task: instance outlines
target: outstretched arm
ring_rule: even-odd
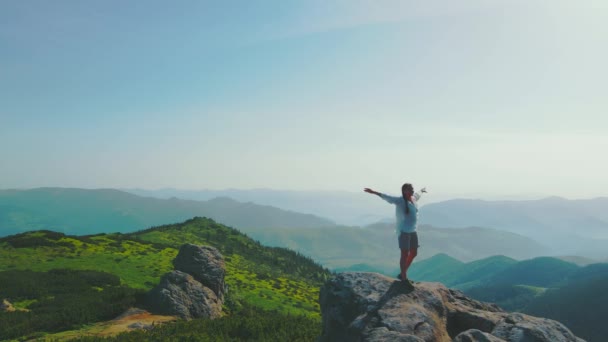
[[[368,193],[380,196],[382,194],[378,192],[373,190],[370,188],[364,188],[364,191]]]
[[[373,190],[369,188],[364,188],[364,191],[368,193],[377,195],[378,196],[384,200],[392,204],[396,204],[399,199],[399,198],[387,195]]]
[[[422,193],[426,193],[427,192],[426,187],[424,187],[419,191],[421,192],[415,192],[413,196],[414,196],[415,200],[417,201],[421,198],[422,194]]]

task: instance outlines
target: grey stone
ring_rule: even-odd
[[[173,261],[175,270],[164,275],[159,284],[147,294],[147,305],[150,311],[161,314],[178,316],[184,319],[189,319],[202,317],[209,318],[217,318],[221,316],[225,290],[225,265],[223,257],[217,249],[209,246],[199,246],[191,244],[181,245],[177,256]]]
[[[190,275],[180,271],[173,271],[164,275],[158,285],[148,293],[147,300],[150,310],[160,314],[178,316],[186,320],[203,317],[208,318],[217,318],[221,316],[222,302],[215,294],[212,290],[204,286]]]
[[[209,288],[215,293],[217,297],[223,300],[225,289],[225,263],[222,254],[216,248],[209,246],[202,246],[191,244],[185,244],[181,246],[177,256],[173,261],[174,269],[189,274],[205,286]]]
[[[459,334],[454,338],[453,342],[505,342],[505,340],[482,331],[475,329],[470,329]]]
[[[584,340],[577,337],[567,328],[562,324],[556,321],[544,318],[540,318],[518,313],[512,313],[505,316],[496,326],[491,333],[510,342],[542,342],[546,341],[557,342],[579,342]]]
[[[504,311],[494,304],[477,301],[465,296],[462,292],[449,289],[439,283],[417,283],[414,289],[408,288],[400,281],[375,273],[347,272],[336,275],[321,288],[319,300],[321,307],[323,329],[320,341],[424,341],[428,342],[467,341],[551,342],[582,341],[571,333],[566,327],[556,321],[519,314],[512,314]]]

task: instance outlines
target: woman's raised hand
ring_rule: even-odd
[[[364,191],[371,194],[377,194],[377,192],[369,188],[364,188]]]

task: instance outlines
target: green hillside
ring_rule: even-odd
[[[579,268],[577,265],[556,258],[548,257],[533,258],[535,259],[525,260],[517,263],[492,277],[492,282],[503,284],[524,284],[533,286],[546,287],[554,286],[565,279]]]
[[[117,277],[120,286],[133,289],[147,290],[157,284],[161,275],[173,269],[171,263],[181,243],[190,243],[210,245],[219,249],[225,257],[227,270],[226,282],[229,287],[226,309],[229,313],[238,313],[240,309],[249,307],[253,310],[268,310],[281,315],[287,314],[308,317],[316,328],[320,328],[320,314],[317,301],[319,288],[330,275],[328,271],[308,258],[287,249],[265,247],[236,230],[217,223],[211,219],[195,218],[182,223],[157,227],[129,234],[103,234],[91,236],[70,236],[48,231],[29,232],[0,239],[0,274],[17,270],[29,270],[42,272],[58,269],[89,270],[106,272]],[[16,297],[4,294],[12,302],[24,303],[45,299]],[[62,329],[73,328],[63,325]],[[31,311],[36,314],[35,305]]]
[[[458,271],[450,273],[444,280],[451,286],[461,289],[464,289],[479,285],[487,282],[496,275],[509,268],[513,265],[519,263],[515,260],[501,255],[493,256],[468,263]]]
[[[206,201],[196,201],[175,199],[161,199],[142,197],[118,190],[108,189],[39,188],[28,190],[0,190],[0,236],[4,236],[28,231],[45,229],[79,235],[115,232],[129,232],[153,226],[183,221],[195,216],[204,216],[240,229],[252,227],[290,227],[305,228],[331,226],[331,221],[312,215],[283,210],[273,207],[235,201],[229,198],[218,198]]]
[[[504,309],[510,311],[521,311],[531,302],[546,291],[546,288],[521,284],[517,285],[497,283],[490,283],[466,289],[464,292],[471,297],[481,301],[495,303]]]
[[[604,323],[608,313],[608,271],[608,264],[594,267],[605,269],[603,274],[598,274],[594,277],[585,277],[581,280],[575,281],[560,288],[547,291],[545,295],[541,296],[530,302],[523,311],[529,314],[555,319],[565,324],[578,336],[590,342],[598,342],[605,341],[608,334],[608,326]]]
[[[408,272],[410,278],[422,281],[432,281],[445,282],[445,276],[457,272],[466,264],[444,253],[440,253],[432,257],[413,264]]]
[[[503,256],[494,256],[467,263],[463,263],[445,254],[439,254],[411,265],[410,274],[413,279],[424,281],[439,281],[449,286],[461,289],[468,289],[473,287],[499,284],[504,285],[526,285],[538,287],[544,287],[557,286],[575,274],[581,268],[577,265],[552,257],[540,257],[527,260],[519,261]]]
[[[511,266],[517,263],[516,260],[503,256],[494,256],[466,263],[460,261],[445,254],[441,253],[430,258],[414,263],[411,267],[408,273],[411,278],[421,281],[436,281],[444,283],[448,286],[461,289],[465,289],[481,285],[489,281]]]

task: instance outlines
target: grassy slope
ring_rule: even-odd
[[[464,289],[479,285],[489,281],[495,274],[499,274],[518,262],[516,260],[503,256],[494,256],[468,263],[463,268],[467,271],[465,272],[452,272],[445,280],[448,285],[461,289]]]
[[[445,276],[462,269],[465,264],[459,260],[453,258],[446,254],[441,253],[435,255],[432,257],[413,264],[409,270],[408,275],[410,278],[422,281],[433,281],[446,282],[443,280]]]
[[[411,278],[422,281],[438,281],[455,288],[464,289],[481,285],[488,281],[513,265],[517,264],[516,260],[503,256],[494,256],[467,263],[462,262],[445,254],[438,254],[432,257],[413,264],[410,270],[410,274]]]
[[[44,271],[56,268],[85,269],[105,271],[119,276],[123,284],[136,288],[149,289],[158,283],[160,276],[172,269],[171,261],[175,256],[180,245],[184,243],[206,244],[217,247],[225,255],[227,268],[226,282],[235,299],[258,308],[275,310],[280,312],[307,316],[318,320],[320,316],[319,307],[317,302],[319,287],[330,273],[307,258],[285,249],[265,247],[237,231],[205,218],[196,218],[180,224],[159,227],[131,234],[114,234],[85,237],[65,236],[55,233],[40,231],[27,233],[0,239],[0,271],[15,269],[24,269]],[[44,246],[16,248],[12,246],[33,244]]]
[[[604,323],[608,313],[608,291],[608,272],[592,277],[584,277],[580,280],[575,280],[561,288],[547,291],[545,295],[535,298],[523,311],[529,314],[555,319],[563,323],[577,335],[591,342],[605,341],[608,334],[608,326]],[[605,264],[603,268],[608,268]]]
[[[524,284],[533,286],[544,287],[554,286],[567,279],[569,275],[575,272],[580,268],[576,265],[556,258],[548,257],[541,257],[522,261],[516,263],[493,276],[491,280],[493,283],[508,284]]]

